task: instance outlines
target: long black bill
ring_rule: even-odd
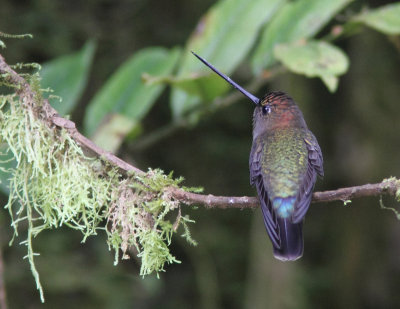
[[[245,95],[245,96],[251,100],[257,105],[260,103],[260,99],[250,93],[240,86],[235,82],[229,78],[229,77],[217,70],[214,66],[209,63],[204,59],[195,53],[196,52],[191,51],[193,55],[194,55],[202,62],[208,67],[225,80],[235,88]]]

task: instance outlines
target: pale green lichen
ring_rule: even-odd
[[[397,202],[400,202],[400,180],[395,177],[390,177],[388,178],[387,178],[382,181],[385,185],[385,188],[389,188],[390,185],[394,183],[397,189],[395,193],[395,198]],[[391,210],[396,216],[399,221],[400,219],[400,212],[396,209],[392,207],[388,207],[383,204],[382,196],[380,196],[380,205],[382,209]]]
[[[388,186],[392,183],[394,183],[397,189],[395,193],[395,198],[397,202],[400,202],[400,179],[398,179],[395,177],[390,177],[383,180],[383,183],[387,183],[387,187]]]
[[[22,35],[9,34],[2,32],[0,32],[0,37],[8,38],[19,39],[32,38],[34,37],[30,34],[20,34]],[[1,40],[0,41],[0,48],[6,48],[6,47],[5,43]]]
[[[396,209],[392,207],[388,207],[384,205],[383,200],[381,195],[380,197],[380,207],[383,209],[392,211],[396,216],[397,219],[400,220],[400,212]]]
[[[57,228],[64,225],[83,232],[83,242],[88,236],[96,235],[99,230],[105,230],[108,236],[108,246],[115,250],[116,264],[121,250],[123,258],[128,258],[127,251],[133,247],[137,256],[142,260],[140,274],[144,276],[153,272],[158,273],[164,270],[165,263],[180,263],[169,251],[172,236],[181,224],[184,231],[183,236],[192,244],[196,243],[191,237],[187,224],[194,221],[185,216],[181,216],[179,201],[173,199],[170,189],[179,186],[183,179],[173,179],[172,174],[165,176],[161,170],[150,170],[142,176],[132,175],[124,178],[102,160],[86,157],[81,149],[66,131],[49,127],[40,117],[41,95],[37,81],[33,78],[31,85],[35,92],[34,96],[14,95],[0,95],[0,142],[7,145],[6,153],[12,153],[16,164],[15,168],[6,170],[10,173],[9,192],[9,200],[6,206],[10,213],[15,234],[13,239],[19,234],[18,224],[23,221],[28,222],[27,239],[21,243],[27,246],[27,256],[43,302],[43,292],[34,262],[35,254],[32,245],[32,239],[45,229]]]
[[[177,229],[179,225],[183,226],[185,231],[183,235],[191,244],[196,245],[195,241],[191,238],[187,223],[192,221],[186,217],[181,216],[179,201],[174,200],[169,190],[163,189],[177,187],[182,182],[183,178],[173,179],[172,174],[168,175],[163,174],[161,170],[151,170],[151,168],[145,176],[134,176],[123,181],[114,193],[115,197],[109,209],[108,222],[110,228],[107,230],[109,234],[108,242],[110,247],[114,249],[116,253],[115,260],[117,264],[119,257],[119,247],[123,253],[122,258],[128,258],[127,251],[132,246],[136,249],[138,257],[142,259],[140,274],[143,276],[155,272],[164,271],[164,263],[180,263],[170,252],[168,248],[171,242],[171,238],[173,234]],[[173,224],[166,218],[168,214],[177,209],[179,211]]]
[[[344,206],[348,206],[353,202],[350,200],[344,200],[343,202]]]
[[[11,170],[9,186],[9,199],[6,206],[9,210],[16,237],[18,234],[18,224],[22,221],[28,221],[28,233],[26,241],[22,242],[28,247],[28,259],[43,301],[43,294],[37,271],[33,262],[34,252],[32,248],[32,238],[38,235],[42,230],[54,228],[65,225],[83,232],[85,238],[95,234],[99,224],[105,217],[104,210],[105,205],[110,201],[110,187],[116,180],[109,177],[102,177],[94,168],[95,160],[86,158],[81,150],[65,131],[53,131],[37,118],[27,102],[20,102],[20,97],[9,95],[1,98],[0,109],[0,130],[1,140],[6,143],[15,160],[16,166]]]

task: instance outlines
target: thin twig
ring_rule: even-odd
[[[103,159],[113,166],[117,167],[125,174],[136,173],[144,176],[145,172],[134,166],[122,160],[113,154],[102,149],[81,134],[76,128],[75,123],[58,115],[56,111],[51,107],[47,100],[44,100],[41,107],[36,108],[42,108],[42,114],[43,120],[50,126],[55,126],[67,130],[71,137],[85,149],[90,151],[98,157]],[[357,186],[322,192],[314,192],[312,202],[321,202],[344,201],[365,196],[392,195],[400,196],[400,181],[395,178],[391,178],[385,180],[380,183]],[[183,203],[189,205],[195,204],[202,205],[208,208],[255,208],[260,205],[256,197],[246,197],[248,196],[236,197],[206,195],[186,192],[182,189],[175,187],[166,188],[173,197]],[[0,72],[7,81],[18,86],[17,94],[34,98],[35,94],[28,83],[13,70],[10,67],[4,60],[0,54]]]

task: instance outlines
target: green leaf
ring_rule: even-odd
[[[396,3],[394,4],[390,4],[373,10],[369,10],[358,15],[353,18],[353,21],[360,22],[376,30],[384,33],[388,35],[396,35],[400,34],[400,3]]]
[[[194,96],[201,96],[205,100],[210,100],[216,97],[222,86],[226,86],[226,82],[223,81],[218,75],[214,74],[210,75],[206,74],[191,74],[194,76],[189,78],[182,77],[184,78],[169,76],[151,76],[147,74],[143,74],[143,79],[147,85],[162,84],[167,84],[178,88]]]
[[[41,84],[43,88],[50,88],[54,91],[54,95],[61,97],[62,101],[58,98],[51,98],[50,101],[51,105],[58,111],[60,115],[65,115],[71,112],[77,103],[86,85],[90,68],[93,58],[95,49],[95,45],[93,41],[88,41],[81,50],[75,53],[55,59],[43,64],[41,74],[42,79]]]
[[[187,43],[178,74],[181,82],[186,79],[184,86],[192,89],[191,95],[180,89],[173,89],[171,96],[171,107],[174,118],[179,118],[188,110],[201,102],[200,98],[210,100],[225,92],[230,87],[224,82],[219,81],[212,87],[216,79],[207,77],[213,74],[190,53],[191,49],[209,61],[225,74],[231,74],[236,67],[242,62],[257,38],[259,29],[277,10],[285,1],[281,0],[272,0],[268,1],[260,0],[223,0],[215,4],[200,20],[195,31]],[[196,79],[203,79],[199,84]]]
[[[171,73],[176,64],[181,51],[177,48],[170,50],[159,47],[152,47],[140,51],[135,54],[118,68],[118,70],[114,73],[91,101],[86,112],[84,121],[85,131],[89,136],[93,135],[100,124],[105,121],[105,116],[113,114],[119,114],[129,119],[134,123],[138,123],[146,114],[154,103],[157,98],[161,93],[165,86],[161,84],[146,85],[143,81],[142,76],[145,73],[152,75],[167,75]]]
[[[252,58],[252,66],[254,74],[258,74],[264,69],[269,67],[274,64],[275,60],[273,52],[274,46],[280,43],[288,43],[304,39],[311,38],[319,32],[323,26],[327,24],[337,12],[344,8],[344,7],[353,0],[338,0],[332,1],[310,0],[289,1],[282,9],[281,8],[272,20],[267,26],[261,37],[261,41],[257,47]]]
[[[304,75],[308,77],[320,77],[330,91],[333,92],[337,89],[338,81],[337,76],[344,74],[347,70],[349,65],[348,59],[345,53],[335,46],[323,41],[312,41],[308,42],[300,41],[300,42],[285,44],[280,44],[275,47],[274,52],[275,57],[283,63],[287,68],[293,72]]]

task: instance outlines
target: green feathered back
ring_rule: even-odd
[[[308,151],[304,140],[308,130],[303,128],[296,128],[284,127],[269,132],[261,137],[263,145],[261,159],[261,165],[264,182],[268,190],[269,197],[272,201],[276,197],[286,198],[287,197],[295,197],[298,195],[304,175],[307,171],[308,161]]]

